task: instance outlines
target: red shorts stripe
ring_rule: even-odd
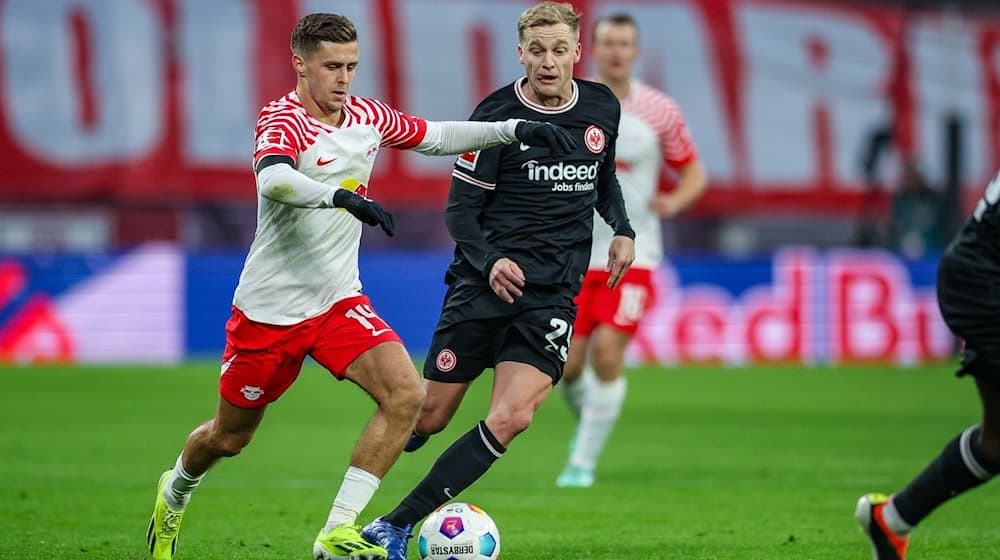
[[[611,273],[601,270],[588,270],[579,293],[575,299],[578,309],[574,327],[574,336],[589,336],[598,325],[606,324],[630,336],[637,332],[641,319],[654,303],[655,294],[651,269],[630,268],[614,291],[606,286]]]
[[[226,325],[227,340],[223,356],[219,388],[221,396],[233,405],[246,408],[256,408],[277,400],[296,379],[306,356],[311,356],[338,379],[342,379],[348,367],[357,357],[378,344],[390,341],[401,342],[399,337],[374,311],[367,296],[361,295],[339,301],[326,313],[293,325],[273,325],[252,321],[235,306]]]

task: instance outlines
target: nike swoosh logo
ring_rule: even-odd
[[[323,166],[327,165],[331,163],[337,159],[337,157],[336,156],[329,159],[325,160],[321,157],[319,157],[316,161],[317,166]]]
[[[445,487],[443,491],[444,494],[450,499],[454,499],[454,497],[451,493],[451,491],[450,487]]]
[[[386,329],[381,329],[372,331],[372,336],[377,336],[384,333],[393,330],[390,328],[384,328]]]
[[[519,147],[521,151],[526,151],[531,148],[529,147],[531,146],[526,145],[522,142]]]

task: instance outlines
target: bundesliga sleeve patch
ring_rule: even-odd
[[[260,152],[266,149],[272,148],[276,148],[285,150],[292,149],[291,143],[285,131],[281,129],[269,129],[259,136],[256,146],[256,151]]]
[[[467,152],[460,155],[456,161],[456,165],[470,171],[475,171],[480,153],[478,150],[474,152]]]

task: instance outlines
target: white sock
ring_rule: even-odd
[[[327,532],[340,525],[354,523],[362,510],[367,506],[380,484],[379,478],[361,469],[351,466],[347,471],[333,504],[323,531]]]
[[[193,476],[187,473],[183,467],[182,456],[183,458],[183,452],[178,457],[169,479],[164,487],[163,494],[168,506],[175,511],[182,511],[186,506],[192,493],[200,483],[205,475]]]
[[[590,367],[586,365],[580,377],[572,383],[563,382],[558,385],[561,389],[561,393],[574,416],[579,418],[580,416],[582,405],[586,395],[587,389],[591,384],[591,378],[594,374],[589,371]]]
[[[883,519],[888,527],[899,536],[906,537],[914,527],[901,518],[891,498],[888,503],[883,508],[882,513]]]
[[[575,447],[570,458],[570,464],[592,471],[619,416],[626,393],[627,385],[623,376],[613,381],[606,383],[596,380],[594,384],[588,391],[582,406]]]

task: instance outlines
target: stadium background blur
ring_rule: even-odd
[[[662,298],[631,350],[631,359],[652,363],[921,361],[949,356],[954,345],[937,315],[933,292],[935,257],[1000,161],[1000,11],[985,2],[893,2],[697,0],[622,2],[581,1],[585,30],[597,15],[624,9],[642,25],[639,76],[673,95],[682,106],[711,177],[708,195],[689,213],[666,224],[664,235],[670,261],[658,277]],[[471,0],[448,1],[194,0],[9,0],[0,4],[0,152],[0,350],[0,362],[158,362],[219,355],[232,288],[254,229],[255,195],[249,161],[256,110],[294,85],[288,62],[288,31],[303,13],[340,10],[358,23],[363,59],[352,93],[383,99],[408,112],[432,119],[463,119],[481,96],[518,75],[513,24],[526,2]],[[363,284],[415,354],[425,352],[451,244],[441,218],[451,160],[390,151],[382,154],[370,186],[372,196],[394,212],[400,231],[392,240],[368,233],[363,239]],[[927,176],[921,203],[893,205],[909,162]],[[890,223],[896,211],[918,213],[914,232],[900,232]]]
[[[501,526],[505,559],[620,558],[622,542],[637,556],[653,558],[862,558],[867,552],[849,514],[861,492],[899,487],[957,430],[977,420],[971,384],[950,378],[955,344],[936,311],[934,280],[939,252],[1000,164],[1000,8],[992,1],[590,0],[573,2],[585,15],[583,76],[590,72],[588,27],[597,15],[624,9],[641,23],[640,77],[678,99],[710,175],[709,194],[690,212],[664,225],[669,262],[656,274],[662,295],[630,349],[630,396],[593,490],[560,494],[552,485],[573,422],[560,402],[542,407],[531,434],[464,498],[486,507]],[[518,75],[514,23],[528,0],[1,0],[0,16],[0,365],[0,449],[0,558],[140,558],[153,484],[189,427],[210,414],[231,295],[255,226],[255,195],[250,166],[253,126],[259,106],[293,88],[287,37],[298,17],[313,10],[345,13],[359,25],[362,62],[352,93],[383,99],[407,112],[432,119],[464,119],[481,96]],[[357,431],[370,414],[370,402],[314,373],[302,375],[241,459],[222,463],[199,491],[181,546],[181,558],[304,558]],[[362,240],[362,282],[382,315],[398,330],[418,363],[426,350],[444,289],[443,275],[452,247],[441,218],[451,160],[383,150],[369,192],[398,218],[396,238],[368,230]],[[999,558],[994,486],[934,514],[921,528],[914,558]],[[451,438],[446,434],[429,442],[426,454],[405,455],[384,480],[371,511],[391,506]],[[461,427],[479,419],[489,397],[487,384],[477,385],[454,423]]]

